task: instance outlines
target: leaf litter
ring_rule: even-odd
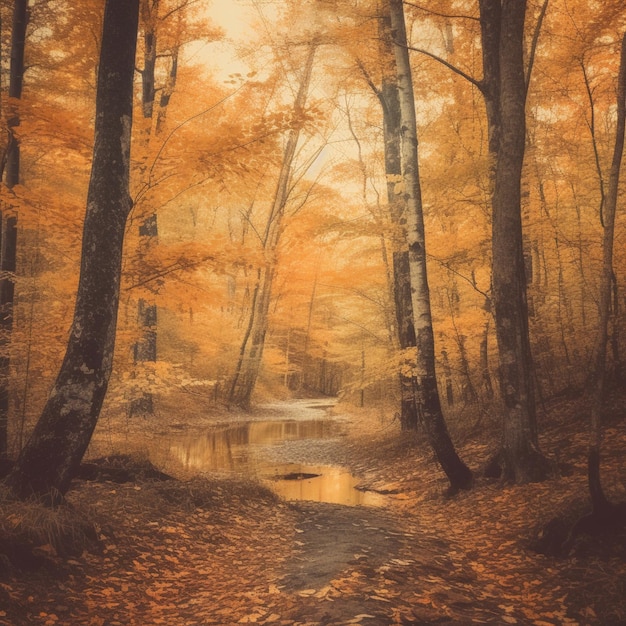
[[[568,475],[538,484],[510,487],[478,478],[475,489],[448,500],[444,495],[446,484],[429,454],[422,453],[424,442],[420,435],[395,434],[364,414],[345,438],[342,449],[351,470],[362,477],[365,489],[394,485],[384,507],[349,507],[319,503],[284,503],[264,488],[246,481],[205,479],[120,484],[78,481],[68,496],[69,506],[97,521],[98,544],[68,556],[47,543],[36,547],[39,567],[0,570],[0,625],[137,626],[164,624],[175,626],[250,624],[277,624],[286,626],[362,624],[370,626],[396,624],[530,624],[534,626],[619,623],[626,620],[626,563],[620,545],[604,544],[605,538],[581,538],[564,558],[546,557],[530,549],[537,528],[557,512],[586,497],[584,464],[577,466],[580,443],[575,426],[566,419],[541,442],[547,452],[556,447],[575,469]],[[620,420],[611,422],[602,461],[608,493],[623,500],[626,489],[622,455],[626,440],[626,426]],[[468,439],[459,451],[473,462],[488,455],[488,445]],[[572,448],[563,445],[566,432],[571,433]],[[12,516],[7,504],[0,513]]]

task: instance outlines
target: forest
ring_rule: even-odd
[[[0,0],[0,626],[47,625],[365,624],[626,624],[626,275],[623,154],[626,129],[626,5],[620,0],[83,0]]]

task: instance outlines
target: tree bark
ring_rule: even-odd
[[[5,483],[15,497],[22,499],[33,497],[49,503],[59,502],[66,492],[84,454],[96,425],[111,373],[119,297],[122,249],[126,221],[132,205],[129,193],[129,177],[134,65],[138,23],[138,0],[106,0],[97,87],[94,150],[84,226],[80,275],[73,321],[65,357],[52,391],[32,434]]]
[[[142,9],[141,13],[144,26],[144,67],[141,71],[142,83],[142,105],[143,117],[147,119],[152,119],[153,115],[156,90],[155,84],[156,80],[155,76],[157,55],[157,32],[156,27],[157,15],[159,7],[159,0],[142,0]]]
[[[403,192],[407,209],[407,232],[413,313],[416,336],[416,375],[419,393],[419,410],[431,445],[441,466],[448,477],[451,491],[471,488],[473,480],[472,473],[458,456],[449,435],[440,404],[435,367],[434,337],[427,277],[425,239],[422,203],[418,165],[418,152],[417,129],[411,70],[409,58],[402,0],[389,0],[391,25],[398,76],[398,86],[400,101],[402,142],[401,149]]]
[[[11,208],[3,201],[0,207],[0,384],[0,458],[6,457],[8,450],[8,425],[9,403],[10,359],[8,354],[13,326],[14,284],[14,276],[16,269],[17,237],[17,218],[11,214]],[[28,0],[15,0],[13,9],[8,97],[13,100],[9,103],[8,128],[8,141],[2,166],[5,173],[5,186],[10,190],[20,182],[20,146],[15,130],[20,124],[20,117],[15,101],[22,97],[26,32],[29,18]]]
[[[494,171],[492,202],[492,275],[494,312],[500,365],[499,369],[500,387],[504,405],[503,424],[503,469],[505,478],[520,483],[540,480],[545,477],[548,465],[539,448],[537,430],[532,358],[530,345],[521,217],[521,180],[525,143],[525,116],[526,84],[523,55],[523,43],[526,0],[480,0],[484,76],[481,86],[485,98],[489,127],[489,146],[493,157]]]
[[[588,477],[593,513],[601,516],[610,512],[612,508],[603,491],[600,476],[600,459],[602,435],[602,415],[605,393],[607,345],[612,292],[614,234],[621,165],[624,146],[626,119],[626,33],[622,39],[617,94],[617,118],[614,149],[603,211],[603,260],[600,281],[599,306],[599,321],[594,351],[592,379],[590,426],[590,440],[588,452]]]
[[[156,124],[153,123],[155,109],[156,85],[156,66],[158,54],[158,27],[160,0],[141,0],[141,20],[144,32],[143,68],[140,73],[142,80],[142,112],[144,119],[150,121],[143,137],[146,159],[149,152],[148,148],[153,131],[156,136],[162,128],[169,100],[176,84],[177,68],[175,63],[160,98]],[[157,362],[158,308],[154,297],[148,300],[140,299],[137,305],[137,322],[141,335],[133,347],[133,359],[135,367],[140,363],[153,363]],[[139,226],[139,254],[140,258],[148,254],[158,241],[158,217],[156,212],[151,212]],[[128,406],[128,417],[139,415],[144,417],[151,416],[154,412],[154,400],[152,392],[136,385]],[[141,170],[146,166],[145,161]]]
[[[383,118],[385,172],[387,179],[387,195],[390,211],[391,222],[394,229],[392,237],[392,248],[393,291],[396,320],[396,334],[400,350],[415,350],[416,342],[411,295],[409,257],[406,240],[406,206],[403,200],[403,195],[395,192],[402,175],[401,162],[401,121],[400,102],[397,81],[397,70],[394,55],[389,11],[382,11],[379,20],[379,32],[383,72],[381,90],[376,92],[382,105]],[[402,371],[399,373],[400,395],[400,422],[402,430],[416,430],[418,425],[418,402],[416,398],[417,384],[415,376]]]

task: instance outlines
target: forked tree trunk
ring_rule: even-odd
[[[600,458],[602,434],[602,415],[605,393],[607,344],[612,292],[613,254],[615,223],[621,164],[623,152],[626,121],[626,33],[622,40],[617,93],[617,119],[615,141],[607,191],[603,208],[603,261],[600,279],[599,310],[599,321],[594,353],[592,379],[590,429],[590,440],[588,454],[588,477],[593,513],[601,516],[610,512],[612,508],[603,492],[600,476]]]
[[[400,99],[402,138],[401,152],[403,193],[407,209],[407,231],[413,312],[416,336],[416,373],[419,395],[419,408],[428,438],[438,460],[449,480],[452,491],[471,488],[473,480],[472,473],[457,454],[448,432],[441,407],[436,378],[434,340],[427,274],[424,224],[418,164],[417,129],[413,88],[402,0],[389,0],[391,25],[398,76],[398,87]]]
[[[52,504],[62,499],[90,441],[105,395],[112,367],[120,284],[122,249],[125,225],[132,204],[129,193],[129,176],[134,64],[137,35],[139,0],[106,0],[97,87],[94,149],[83,234],[81,266],[75,311],[66,353],[58,376],[35,429],[6,480],[6,484],[14,496],[21,499],[35,497]]]
[[[525,120],[526,80],[524,68],[523,47],[526,0],[480,0],[484,76],[480,86],[485,99],[489,126],[489,146],[494,162],[492,205],[492,263],[493,301],[500,366],[499,370],[500,386],[504,404],[503,427],[503,469],[505,478],[521,483],[543,479],[547,473],[548,463],[539,450],[533,377],[533,365],[530,345],[521,217],[521,180],[525,143]]]
[[[276,268],[276,254],[283,228],[283,218],[289,197],[293,163],[300,134],[301,122],[297,119],[295,125],[288,134],[273,202],[263,238],[264,266],[259,269],[258,276],[245,335],[242,342],[228,397],[228,404],[248,410],[250,406],[251,398],[260,371],[267,328],[272,289]],[[316,44],[311,44],[294,105],[294,115],[299,116],[304,110],[312,73]]]
[[[8,449],[8,428],[10,363],[9,350],[13,325],[14,285],[14,274],[16,270],[17,236],[17,218],[11,214],[11,207],[3,200],[0,206],[0,458],[6,457]],[[7,125],[8,129],[8,144],[3,156],[4,162],[0,171],[4,170],[6,188],[10,190],[20,182],[20,146],[15,130],[20,124],[20,113],[15,107],[15,101],[21,99],[23,83],[25,42],[28,20],[28,0],[15,0],[13,9],[9,82],[9,97],[14,100],[9,106]]]

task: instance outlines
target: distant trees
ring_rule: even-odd
[[[112,367],[119,296],[122,249],[126,220],[132,206],[129,193],[130,147],[132,122],[133,80],[137,36],[139,0],[106,0],[98,76],[93,160],[84,227],[81,270],[73,323],[65,356],[55,384],[38,422],[5,483],[17,498],[35,497],[51,502],[59,500],[65,493],[90,441],[106,392]]]
[[[258,378],[268,325],[268,316],[276,271],[278,246],[284,229],[287,205],[293,190],[294,174],[294,161],[302,127],[305,120],[305,106],[310,85],[317,43],[312,42],[308,47],[293,106],[291,127],[287,134],[274,195],[264,231],[260,236],[263,256],[263,262],[257,271],[257,278],[254,286],[249,314],[228,396],[228,403],[246,409],[250,407],[251,396]]]
[[[610,516],[613,510],[603,491],[600,475],[600,460],[602,433],[602,413],[604,405],[607,374],[606,360],[614,276],[613,255],[616,213],[618,201],[621,166],[624,148],[626,124],[626,33],[621,40],[620,58],[616,94],[616,120],[614,145],[606,190],[600,210],[600,217],[603,227],[602,250],[602,264],[600,277],[599,308],[598,328],[591,371],[591,390],[590,441],[588,455],[588,477],[593,513],[600,518]]]

